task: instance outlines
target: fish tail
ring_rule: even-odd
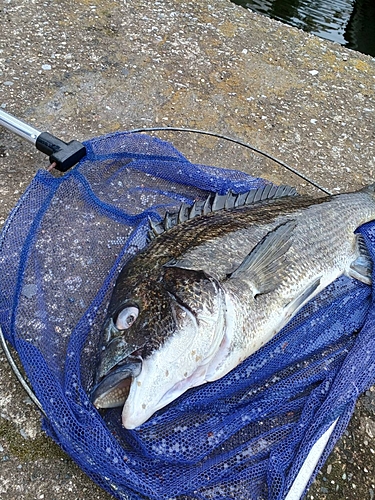
[[[361,191],[365,192],[375,197],[375,183],[373,183],[363,188]]]

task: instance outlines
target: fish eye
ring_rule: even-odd
[[[131,327],[133,323],[134,323],[138,316],[139,312],[138,308],[134,306],[131,306],[124,308],[118,315],[115,323],[117,328],[120,330],[125,330]]]

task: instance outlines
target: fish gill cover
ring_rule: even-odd
[[[176,211],[181,203],[205,198],[208,190],[224,194],[230,189],[236,193],[264,185],[265,181],[237,171],[192,164],[169,143],[144,135],[121,133],[87,141],[87,157],[74,169],[59,179],[40,170],[6,222],[0,241],[0,320],[5,336],[15,348],[35,392],[45,411],[44,429],[79,465],[91,478],[118,499],[271,499],[284,499],[311,447],[337,419],[337,424],[317,468],[322,464],[346,427],[359,394],[374,382],[375,360],[374,311],[370,286],[342,276],[304,307],[275,338],[222,379],[191,390],[157,413],[137,430],[126,430],[121,425],[121,407],[101,413],[93,407],[88,396],[97,363],[101,329],[114,282],[125,260],[147,244],[148,218],[161,221],[165,211]],[[375,248],[374,224],[367,224],[360,229],[373,257]]]

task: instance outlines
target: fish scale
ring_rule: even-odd
[[[278,189],[263,188],[248,195],[216,197],[210,204],[211,212],[207,212],[208,201],[195,204],[186,220],[178,223],[178,218],[168,215],[164,227],[145,249],[130,260],[121,272],[116,283],[103,329],[105,338],[97,382],[92,398],[97,407],[104,407],[111,394],[111,380],[114,392],[122,369],[128,378],[135,350],[142,368],[134,371],[122,415],[123,425],[129,429],[139,426],[155,412],[192,387],[221,378],[272,338],[312,298],[343,273],[370,284],[372,264],[363,241],[354,232],[360,225],[375,218],[374,186],[356,192],[317,199],[287,195],[292,193]],[[137,313],[130,326],[119,332],[116,322],[119,311],[122,318],[129,311]],[[246,204],[236,207],[239,198]]]
[[[293,232],[293,240],[290,250],[285,254],[282,266],[282,273],[273,273],[275,288],[272,292],[253,297],[250,282],[255,278],[244,273],[237,281],[229,280],[223,284],[225,291],[231,295],[229,304],[242,303],[240,314],[231,312],[236,321],[232,328],[226,360],[222,352],[222,360],[215,370],[205,375],[208,381],[215,380],[223,376],[272,338],[304,304],[345,271],[349,274],[349,267],[356,257],[356,239],[353,233],[355,229],[367,220],[374,218],[375,214],[373,204],[369,204],[369,196],[358,192],[357,196],[347,195],[333,197],[328,201],[308,208],[298,216],[298,223]],[[293,299],[301,297],[305,290],[310,286],[312,287],[306,298],[296,305]],[[274,226],[284,222],[284,217],[277,217]]]

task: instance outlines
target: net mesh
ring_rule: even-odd
[[[265,181],[237,171],[192,164],[169,143],[143,134],[120,133],[86,142],[87,156],[77,167],[59,179],[44,171],[39,171],[7,221],[0,240],[0,321],[5,336],[15,348],[35,392],[45,411],[44,429],[79,465],[96,482],[118,499],[222,499],[284,499],[311,448],[334,421],[338,422],[318,465],[318,469],[347,425],[359,394],[373,383],[375,371],[374,311],[370,287],[346,277],[340,278],[312,301],[270,342],[221,380],[191,390],[155,415],[138,429],[130,431],[121,426],[121,408],[100,413],[91,405],[87,393],[94,376],[101,329],[113,284],[126,259],[145,246],[149,215],[161,220],[166,210],[176,211],[181,203],[205,198],[208,190],[223,194],[229,189],[237,193],[263,185]],[[375,246],[375,234],[372,223],[360,228],[373,257]]]

